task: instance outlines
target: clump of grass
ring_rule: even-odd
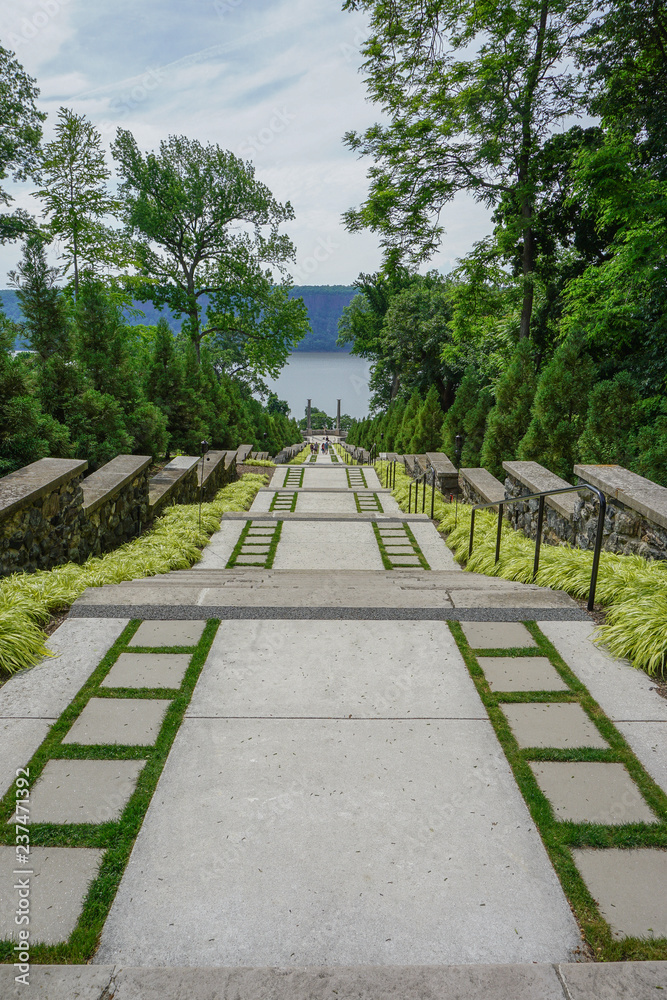
[[[270,460],[254,459],[249,457],[245,459],[243,464],[247,466],[258,467],[276,468],[276,463]]]
[[[297,454],[294,458],[290,460],[287,464],[303,464],[310,455],[310,446],[309,444],[304,447],[302,451]]]
[[[606,609],[606,624],[598,628],[596,637],[613,655],[629,659],[634,666],[654,675],[667,673],[667,561],[649,561],[637,555],[623,555],[602,551],[595,600]],[[538,576],[533,581],[534,542],[521,532],[513,530],[508,522],[503,522],[500,560],[495,564],[497,516],[487,511],[477,511],[475,519],[475,541],[472,556],[467,560],[472,506],[460,503],[457,510],[436,492],[435,517],[458,561],[469,571],[565,591],[580,600],[588,596],[593,556],[591,551],[577,549],[565,544],[557,546],[542,545]],[[396,471],[396,487],[393,494],[402,509],[407,509],[410,478],[399,465]],[[427,489],[427,506],[430,510],[430,495]],[[387,463],[378,463],[381,472]]]
[[[88,588],[148,577],[178,569],[186,569],[200,560],[202,549],[219,526],[223,512],[248,510],[257,492],[266,482],[266,476],[246,473],[240,480],[221,489],[213,500],[201,506],[201,529],[199,525],[199,504],[177,505],[167,508],[151,529],[139,537],[100,557],[92,557],[82,564],[69,563],[47,571],[13,574],[0,582],[0,673],[7,675],[33,665],[48,653],[41,627],[54,612],[68,607]]]

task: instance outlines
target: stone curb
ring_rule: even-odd
[[[0,994],[4,1000],[128,1000],[217,1000],[233,996],[237,1000],[346,1000],[443,1000],[638,1000],[644,1000],[656,990],[667,989],[667,962],[629,962],[602,964],[519,964],[497,965],[312,967],[294,969],[209,967],[125,968],[110,965],[66,966],[32,966],[29,986],[14,983],[14,966],[0,966]]]
[[[437,620],[509,622],[524,621],[591,621],[586,614],[578,609],[560,608],[435,608],[309,607],[239,606],[159,605],[129,604],[125,605],[74,605],[69,614],[69,618],[133,618],[166,620],[249,619],[374,620]]]

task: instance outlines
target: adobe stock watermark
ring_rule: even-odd
[[[30,861],[30,840],[29,827],[30,805],[30,776],[28,768],[19,768],[16,772],[15,789],[16,803],[14,820],[15,826],[15,867],[13,874],[16,878],[13,888],[17,894],[17,903],[14,919],[17,929],[17,941],[14,945],[14,968],[18,970],[14,982],[29,986],[30,969],[30,879],[33,874],[29,867]]]
[[[335,242],[332,236],[320,237],[310,255],[300,259],[292,269],[294,278],[298,278],[303,282],[307,277],[311,276],[318,270],[320,266],[331,258],[336,251],[340,249],[340,244]]]
[[[352,43],[346,42],[340,44],[339,49],[344,61],[349,64],[358,59],[362,56],[362,47],[368,39],[367,33],[360,28],[354,34]]]
[[[277,136],[283,133],[296,118],[296,114],[284,107],[280,109],[274,108],[270,119],[266,126],[255,135],[249,135],[239,147],[239,153],[243,156],[249,156],[260,151],[273,143]]]
[[[37,37],[61,11],[63,7],[68,7],[72,0],[40,0],[39,7],[33,14],[22,18],[18,32],[9,31],[6,40],[8,47],[13,50],[18,50],[23,46]]]
[[[103,134],[115,131],[119,121],[138,109],[151,95],[157,91],[167,78],[167,71],[161,67],[149,67],[141,76],[137,77],[132,87],[110,102],[109,111],[115,113],[115,119],[107,119],[99,124],[98,129]]]
[[[244,0],[214,0],[213,6],[217,16],[224,19],[227,15],[237,9],[243,4]]]

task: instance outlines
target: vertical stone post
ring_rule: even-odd
[[[311,421],[311,399],[308,399],[307,402],[307,436],[310,436],[312,434]]]
[[[340,438],[341,425],[340,420],[341,422],[341,401],[339,398],[337,401],[337,409],[336,428],[337,434]]]

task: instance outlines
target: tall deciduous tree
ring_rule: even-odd
[[[280,204],[267,187],[255,178],[253,166],[215,145],[205,145],[182,136],[172,136],[160,144],[159,152],[143,155],[130,131],[119,129],[113,150],[122,180],[123,215],[130,231],[143,240],[139,248],[141,273],[146,282],[139,294],[160,306],[165,304],[182,319],[199,357],[201,340],[213,333],[246,344],[249,363],[257,364],[257,354],[250,360],[253,345],[259,336],[266,350],[271,340],[258,321],[266,308],[266,269],[273,268],[283,272],[294,256],[294,248],[287,236],[279,232],[281,224],[295,217],[290,203]],[[303,319],[285,297],[267,304],[282,307],[273,313],[278,330],[273,345],[281,354],[304,336]],[[238,300],[230,322],[230,304],[241,288],[245,305],[241,309]],[[213,309],[206,309],[209,298]]]
[[[111,172],[106,162],[100,134],[86,117],[65,108],[60,108],[55,129],[56,138],[45,146],[41,166],[43,186],[36,194],[45,204],[44,214],[48,221],[47,228],[51,235],[60,240],[66,261],[66,270],[72,267],[75,296],[79,293],[80,273],[83,269],[96,273],[106,267],[115,268],[129,263],[129,251],[119,234],[104,224],[103,220],[106,215],[118,211],[119,203],[108,191],[107,182]]]
[[[26,73],[12,52],[0,46],[0,182],[10,177],[17,181],[25,180],[36,175],[39,163],[39,148],[42,132],[42,123],[46,116],[35,107],[39,92],[35,84],[35,80]],[[19,238],[30,226],[30,218],[26,212],[20,211],[11,214],[0,214],[0,243]],[[13,199],[4,187],[0,186],[0,205],[8,206]]]
[[[519,257],[524,287],[519,336],[529,337],[536,261],[535,222],[540,210],[540,171],[542,146],[562,121],[582,108],[577,75],[569,69],[575,41],[591,9],[585,0],[463,0],[455,5],[448,0],[392,0],[346,0],[345,9],[368,11],[372,32],[365,49],[368,92],[389,119],[389,124],[376,124],[362,134],[348,133],[345,140],[352,149],[373,157],[370,194],[362,208],[345,214],[349,229],[369,228],[379,232],[388,259],[410,258],[414,263],[428,259],[438,245],[442,232],[438,215],[460,190],[490,207],[504,206],[496,235],[499,252],[509,260]]]

